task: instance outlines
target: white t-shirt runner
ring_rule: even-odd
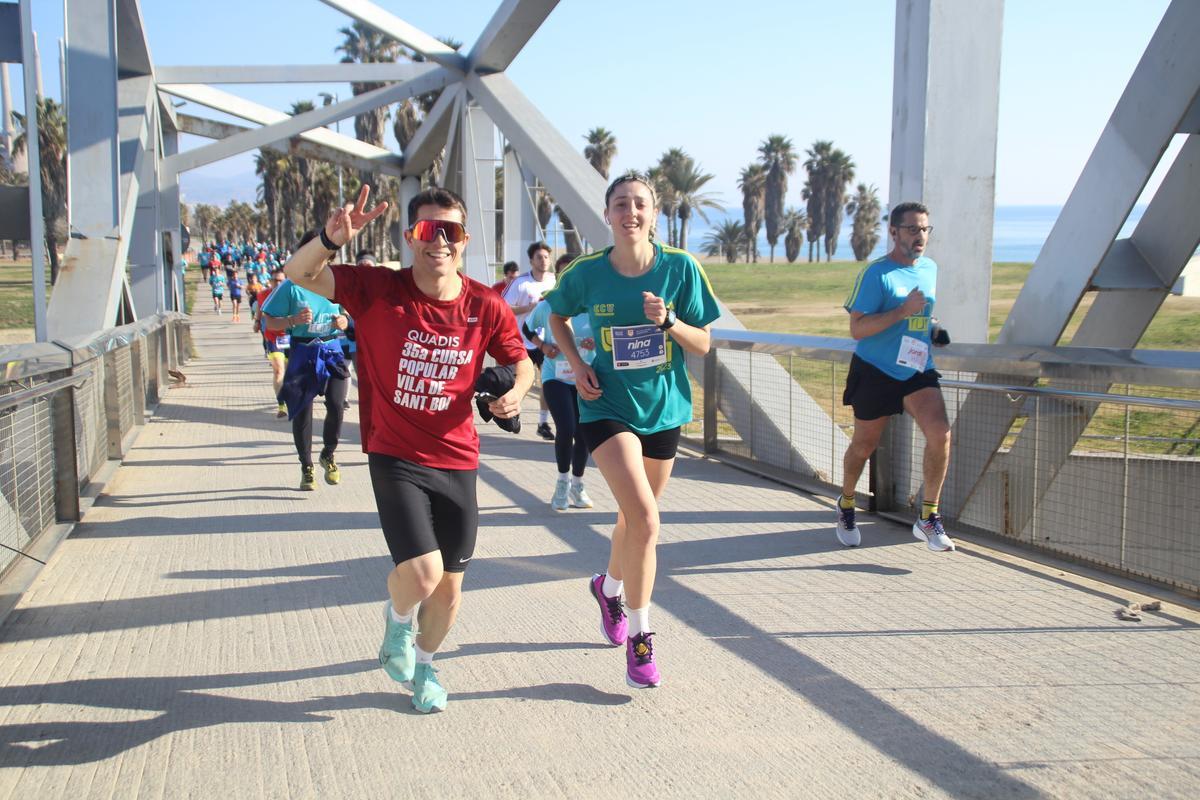
[[[555,287],[556,277],[553,272],[546,271],[540,281],[534,279],[528,272],[521,275],[510,284],[503,294],[504,301],[511,307],[532,306],[541,300],[543,294]],[[529,316],[529,312],[515,315],[519,331]],[[523,342],[527,350],[535,349],[536,345],[524,335],[523,329],[521,333]]]

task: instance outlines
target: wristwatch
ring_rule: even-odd
[[[668,308],[663,322],[657,326],[661,330],[668,330],[677,322],[677,315],[673,309]]]

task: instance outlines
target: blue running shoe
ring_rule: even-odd
[[[395,622],[391,616],[391,601],[387,600],[384,607],[385,636],[379,652],[380,664],[388,675],[397,682],[404,683],[413,680],[415,663],[414,634],[412,622],[404,623]]]
[[[437,671],[432,664],[417,663],[412,681],[413,691],[412,705],[418,712],[429,713],[435,710],[445,710],[447,701],[447,692],[437,679],[436,675]]]

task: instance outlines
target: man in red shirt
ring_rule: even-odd
[[[478,524],[476,489],[479,443],[473,420],[475,384],[487,353],[501,365],[515,365],[514,387],[489,403],[489,410],[500,419],[516,416],[534,375],[512,312],[496,291],[459,273],[467,242],[465,205],[457,195],[440,187],[425,190],[411,200],[407,214],[413,225],[403,234],[413,253],[413,266],[403,270],[345,265],[323,268],[328,254],[347,244],[363,227],[386,209],[386,203],[364,212],[370,187],[364,185],[355,203],[334,211],[319,236],[299,249],[285,266],[288,279],[343,306],[355,318],[359,376],[360,428],[384,535],[395,565],[387,579],[390,601],[384,605],[385,637],[380,652],[380,664],[393,680],[412,683],[414,708],[423,712],[445,709],[447,694],[435,675],[431,659],[454,622],[461,599],[464,570],[473,556]]]
[[[516,262],[510,261],[503,264],[503,280],[497,282],[492,285],[492,289],[502,296],[506,290],[517,277],[519,270],[519,266]]]

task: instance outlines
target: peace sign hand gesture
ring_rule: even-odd
[[[355,202],[335,209],[326,222],[325,231],[327,237],[340,247],[354,238],[366,225],[386,211],[389,205],[385,200],[369,211],[364,211],[370,191],[369,185],[364,184]]]

